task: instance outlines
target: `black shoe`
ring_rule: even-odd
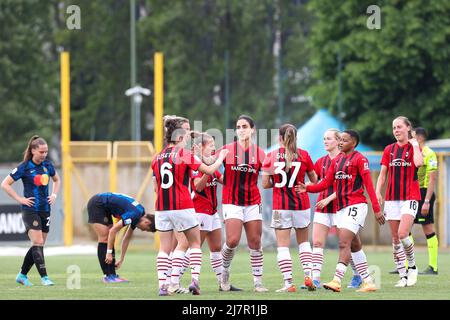
[[[433,267],[432,266],[428,266],[424,271],[420,272],[419,273],[419,274],[424,275],[438,275],[438,271],[435,271]]]
[[[389,274],[399,274],[398,270],[397,269],[395,269],[391,271],[390,270]]]
[[[230,290],[228,291],[243,291],[243,289],[238,288],[232,285],[230,285]],[[219,287],[219,291],[223,291],[220,285]]]

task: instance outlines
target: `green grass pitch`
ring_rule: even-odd
[[[369,265],[380,267],[381,290],[371,293],[357,293],[352,289],[345,288],[340,294],[322,289],[312,292],[298,289],[296,293],[278,293],[274,291],[282,286],[282,277],[276,263],[276,252],[266,250],[264,257],[264,284],[271,291],[267,293],[254,293],[252,289],[252,280],[249,256],[245,248],[240,247],[233,261],[231,272],[231,283],[245,290],[244,292],[219,292],[217,282],[210,266],[208,250],[204,250],[202,271],[200,279],[201,296],[194,296],[187,294],[159,298],[156,271],[156,252],[149,249],[131,249],[118,273],[131,281],[127,284],[102,284],[100,270],[96,256],[54,256],[45,258],[49,277],[56,283],[54,287],[42,287],[35,266],[28,275],[34,286],[27,288],[15,283],[15,277],[22,263],[22,257],[0,257],[1,272],[0,277],[0,300],[43,299],[130,299],[201,300],[270,300],[359,299],[391,299],[422,299],[429,300],[450,299],[449,289],[450,277],[450,256],[447,251],[439,254],[439,276],[419,275],[417,286],[405,288],[395,288],[394,285],[398,279],[397,275],[387,273],[393,269],[392,253],[388,250],[380,251],[366,251]],[[322,277],[322,281],[330,281],[333,275],[337,257],[337,250],[326,250]],[[66,284],[69,276],[66,269],[71,265],[77,265],[81,272],[81,289],[68,289]],[[291,254],[294,260],[294,282],[300,285],[303,276],[295,249],[291,248]],[[423,250],[415,254],[420,271],[427,265],[427,253]],[[352,274],[349,268],[343,282],[344,287],[349,283]],[[190,276],[188,272],[182,279],[182,284],[188,286]]]

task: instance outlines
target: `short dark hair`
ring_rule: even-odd
[[[255,123],[253,119],[250,116],[246,115],[243,114],[238,117],[237,121],[242,120],[242,119],[247,121],[252,129],[255,127]]]
[[[425,137],[426,139],[428,135],[426,129],[425,129],[422,127],[416,127],[418,128],[414,128],[413,131],[414,131],[416,135],[420,135]]]
[[[345,133],[349,134],[352,138],[356,140],[356,143],[355,148],[357,147],[360,141],[360,137],[357,131],[349,129],[350,130],[344,130],[343,133]]]
[[[144,214],[144,216],[142,216],[151,222],[150,228],[150,232],[154,232],[158,231],[156,229],[155,220],[155,216],[154,214],[150,214],[146,213],[148,214]]]

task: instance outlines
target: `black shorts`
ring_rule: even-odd
[[[94,195],[89,201],[87,206],[88,214],[88,223],[97,223],[108,226],[113,224],[112,215],[108,213],[106,209],[104,208],[102,199],[97,195]]]
[[[49,232],[50,224],[50,212],[38,212],[22,210],[22,216],[23,222],[26,228],[26,230],[27,234],[30,229],[35,230],[39,230],[43,232],[43,233],[47,233]]]
[[[422,188],[420,189],[421,195],[421,199],[422,199],[419,203],[418,209],[414,223],[423,225],[432,224],[434,223],[434,211],[433,209],[435,201],[435,194],[433,193],[431,198],[430,201],[430,206],[428,215],[424,216],[421,213],[423,203],[427,192],[427,188]]]

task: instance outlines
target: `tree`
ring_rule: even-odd
[[[35,134],[42,136],[48,141],[51,147],[58,143],[58,139],[52,139],[58,131],[58,107],[57,94],[59,89],[57,81],[57,67],[55,49],[53,38],[54,34],[53,30],[54,1],[42,1],[34,0],[22,1],[2,0],[0,4],[0,62],[1,75],[0,80],[0,127],[2,132],[0,161],[19,161],[30,137]]]
[[[415,124],[427,128],[433,137],[441,137],[450,135],[450,112],[448,107],[450,103],[450,80],[448,63],[450,56],[450,4],[447,0],[430,2],[418,0],[400,1],[381,1],[381,30],[371,30],[366,27],[367,18],[366,9],[373,2],[352,0],[346,1],[340,6],[335,6],[335,1],[327,0],[315,0],[308,5],[316,17],[309,44],[311,51],[311,62],[316,82],[309,91],[318,105],[326,106],[337,115],[337,54],[341,55],[343,64],[342,73],[344,116],[344,122],[361,133],[363,140],[374,147],[381,147],[392,141],[392,120],[399,115],[407,116]]]

